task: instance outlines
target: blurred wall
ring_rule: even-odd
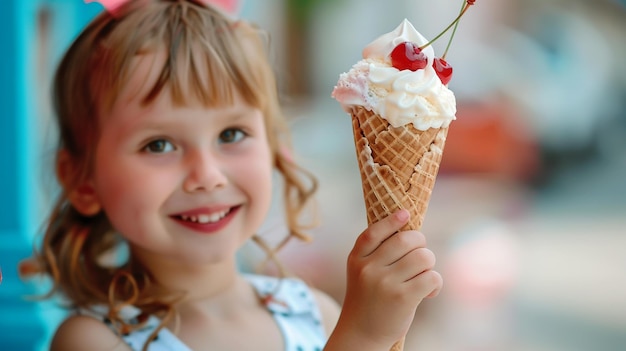
[[[51,177],[51,151],[54,144],[54,132],[51,125],[50,93],[49,88],[53,70],[60,55],[80,28],[100,10],[99,6],[85,6],[82,1],[60,0],[4,0],[0,6],[0,41],[5,53],[0,59],[0,100],[6,112],[0,120],[0,156],[3,164],[0,178],[2,203],[0,213],[0,266],[3,276],[0,292],[0,350],[30,350],[47,349],[46,343],[61,314],[53,304],[39,304],[27,299],[44,291],[45,285],[21,281],[18,275],[18,262],[31,255],[36,234],[43,223],[55,187]]]

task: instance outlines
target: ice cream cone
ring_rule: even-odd
[[[404,338],[395,343],[390,350],[391,351],[403,351],[404,347]]]
[[[375,113],[360,106],[354,106],[351,111],[355,145],[362,181],[362,185],[367,215],[368,224],[374,223],[401,208],[406,209],[411,213],[411,220],[401,229],[406,230],[419,230],[422,226],[441,160],[448,128],[433,128],[423,131],[414,128],[411,124],[395,128]],[[404,338],[394,344],[390,351],[403,351]]]
[[[355,147],[360,170],[368,224],[372,224],[403,208],[410,212],[410,221],[400,230],[420,230],[423,223],[438,172],[450,123],[456,119],[456,101],[454,93],[446,87],[453,70],[442,57],[437,57],[430,41],[420,34],[406,18],[394,31],[379,36],[362,50],[362,59],[356,62],[348,72],[342,73],[331,95],[352,118]],[[404,347],[404,337],[391,347],[390,351],[402,351]],[[473,2],[468,1],[458,19]]]
[[[448,128],[432,128],[422,131],[415,128],[410,124],[395,128],[375,113],[360,106],[354,106],[351,111],[355,146],[360,170],[368,224],[376,222],[401,208],[408,210],[411,214],[411,220],[402,230],[419,230],[422,226],[443,153]]]

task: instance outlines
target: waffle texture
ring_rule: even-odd
[[[414,128],[411,124],[395,128],[375,113],[356,105],[352,110],[353,133],[362,182],[363,193],[366,207],[368,224],[376,222],[399,209],[407,209],[411,214],[411,220],[402,230],[419,230],[422,226],[441,160],[446,139],[448,128],[433,128],[423,131]]]
[[[390,350],[391,351],[403,351],[404,349],[404,338],[395,343]]]

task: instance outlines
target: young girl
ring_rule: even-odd
[[[52,342],[51,350],[288,350],[386,350],[406,333],[420,300],[438,293],[442,278],[433,270],[434,256],[425,246],[424,235],[413,231],[397,232],[409,218],[403,210],[367,228],[359,237],[348,259],[347,290],[342,311],[328,296],[297,279],[244,274],[237,270],[236,251],[248,240],[260,241],[255,235],[269,210],[274,169],[284,178],[285,210],[290,237],[306,238],[299,217],[314,188],[307,175],[285,154],[286,130],[280,114],[275,79],[265,54],[264,38],[248,22],[232,20],[206,0],[141,0],[125,2],[96,18],[74,42],[60,64],[54,85],[60,140],[56,163],[62,192],[52,212],[37,260],[39,269],[54,281],[53,293],[61,293],[73,311],[57,330]]]

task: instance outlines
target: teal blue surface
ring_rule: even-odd
[[[43,304],[28,300],[27,296],[44,291],[42,282],[21,280],[17,272],[18,263],[32,254],[33,243],[46,216],[46,197],[42,191],[45,182],[52,184],[45,176],[53,173],[44,159],[51,155],[42,152],[43,147],[53,145],[46,138],[52,135],[43,117],[49,118],[49,91],[51,75],[61,54],[80,30],[102,8],[97,4],[86,5],[80,0],[3,0],[0,5],[0,43],[3,53],[0,57],[0,106],[4,107],[0,121],[0,223],[0,266],[3,278],[0,288],[0,351],[46,350],[51,333],[63,313],[51,303]],[[41,27],[41,18],[48,18],[47,27]],[[43,42],[48,42],[45,54],[41,52]]]

